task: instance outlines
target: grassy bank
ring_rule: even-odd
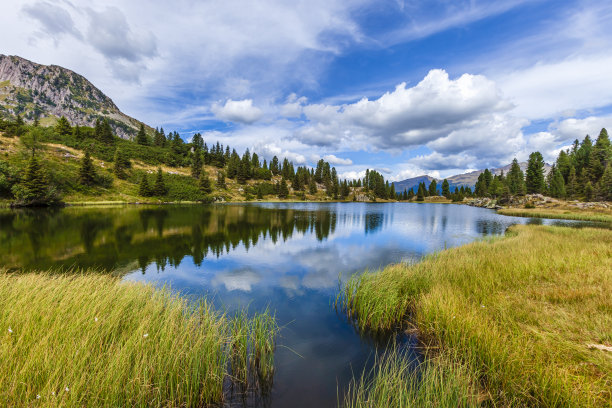
[[[567,208],[563,209],[553,208],[535,208],[531,209],[525,208],[505,208],[498,210],[498,213],[503,215],[514,216],[540,218],[563,219],[584,221],[605,222],[612,222],[612,210],[602,209],[598,211],[592,210],[587,210],[576,208]]]
[[[184,299],[165,290],[158,290],[148,285],[123,283],[112,277],[89,274],[75,276],[36,274],[10,275],[0,271],[0,406],[164,406],[202,406],[221,402],[227,397],[227,385],[238,381],[251,384],[236,375],[236,371],[249,373],[249,379],[270,381],[273,370],[273,340],[277,328],[270,314],[259,315],[252,319],[239,315],[243,327],[239,333],[234,330],[234,320],[213,310],[206,302],[194,307]],[[230,364],[235,358],[236,338],[244,344],[244,367]]]
[[[532,226],[514,226],[505,237],[474,243],[427,257],[423,262],[411,266],[394,265],[372,274],[366,273],[349,281],[337,301],[362,330],[381,331],[414,326],[421,338],[430,348],[427,354],[443,356],[441,360],[430,360],[433,370],[426,368],[423,374],[425,381],[440,384],[427,392],[441,398],[450,390],[462,389],[462,406],[471,405],[474,394],[499,406],[610,406],[612,402],[612,358],[610,353],[591,347],[595,345],[612,345],[612,234],[609,230]],[[377,396],[375,383],[404,373],[392,364],[390,370],[382,369],[383,375],[376,373],[348,398],[347,406],[360,406],[359,393],[366,395],[371,407],[387,401]],[[435,375],[446,366],[447,376]]]

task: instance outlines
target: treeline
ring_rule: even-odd
[[[342,180],[338,177],[336,169],[321,158],[315,168],[296,166],[286,158],[280,159],[275,155],[270,162],[247,150],[240,156],[236,150],[217,142],[208,146],[199,133],[195,134],[190,142],[185,142],[176,131],[166,134],[163,128],[147,131],[142,123],[134,141],[121,139],[114,134],[108,120],[97,120],[94,127],[72,126],[65,117],[61,117],[54,127],[43,128],[36,122],[32,125],[26,125],[18,115],[14,120],[0,120],[0,132],[10,137],[19,137],[29,157],[27,167],[18,168],[0,160],[0,197],[14,200],[16,205],[45,205],[59,202],[62,188],[41,162],[41,142],[54,142],[84,151],[79,167],[77,184],[85,190],[98,187],[109,188],[113,186],[114,179],[125,180],[137,185],[139,196],[165,199],[211,201],[213,192],[222,194],[227,190],[226,177],[234,180],[243,186],[242,191],[247,200],[256,197],[260,199],[270,195],[285,199],[292,193],[298,198],[305,200],[306,194],[315,195],[321,192],[327,197],[340,200],[357,199],[357,194],[364,193],[368,199],[395,199],[394,187],[379,172],[367,170],[363,180]],[[171,176],[162,172],[161,165],[176,168],[190,167],[191,181],[185,181],[185,177]],[[131,164],[134,159],[159,168],[153,177],[145,171],[136,171]],[[112,164],[112,172],[100,172],[93,163],[92,157]],[[204,166],[212,166],[218,169],[212,179]]]
[[[479,175],[475,188],[474,195],[480,197],[489,197],[505,199],[515,195],[534,194],[541,194],[562,199],[603,200],[612,201],[612,149],[608,133],[604,127],[594,144],[588,134],[581,143],[576,139],[571,148],[566,150],[561,150],[557,159],[546,175],[544,160],[540,152],[534,152],[530,154],[525,175],[521,169],[515,158],[507,175],[502,174],[494,175],[487,169]]]

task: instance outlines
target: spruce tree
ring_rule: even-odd
[[[281,198],[287,198],[289,195],[289,190],[286,182],[284,178],[283,177],[278,187],[278,197]]]
[[[41,165],[37,155],[32,155],[26,168],[24,176],[19,184],[13,186],[13,190],[16,200],[16,205],[31,206],[49,205],[58,202],[58,197],[53,187],[49,185],[46,173]]]
[[[540,152],[532,152],[529,157],[526,175],[526,190],[528,194],[539,194],[543,193],[545,188],[544,169],[544,161],[542,156]]]
[[[524,175],[516,158],[514,158],[507,176],[506,179],[509,190],[512,195],[525,195],[525,184]]]
[[[592,200],[593,194],[593,187],[590,181],[587,181],[587,182],[584,188],[584,197],[587,202]]]
[[[71,126],[69,122],[65,117],[66,116],[61,116],[59,120],[57,122],[55,126],[55,131],[61,136],[66,136],[71,134],[72,130]]]
[[[203,170],[202,167],[202,161],[201,148],[196,146],[194,149],[191,166],[191,173],[192,177],[196,179],[200,178],[200,176]]]
[[[115,138],[110,125],[109,121],[105,118],[100,125],[100,136],[99,140],[106,144],[110,144],[114,143]]]
[[[137,134],[136,141],[138,144],[143,145],[149,145],[149,140],[147,134],[146,136],[145,128],[143,123],[140,123],[140,128]]]
[[[442,185],[442,195],[448,199],[451,196],[450,187],[449,183],[447,179],[444,179]]]
[[[139,195],[145,197],[150,197],[153,193],[148,181],[147,173],[143,173],[141,179],[139,186]]]
[[[211,182],[207,172],[203,170],[200,176],[199,185],[200,190],[203,194],[207,195],[212,193],[213,189],[212,188]]]
[[[577,195],[578,194],[577,183],[576,170],[574,166],[570,166],[570,168],[566,190],[566,195],[568,199],[574,199]]]
[[[114,162],[114,173],[118,179],[126,179],[127,177],[126,169],[130,168],[131,166],[130,160],[124,154],[121,149],[117,148],[115,153]]]
[[[317,185],[313,177],[310,181],[309,184],[309,192],[312,196],[313,195],[317,193]]]
[[[217,170],[217,188],[220,189],[224,189],[226,188],[225,175],[223,171],[219,170],[218,172]]]
[[[159,167],[157,171],[157,174],[154,186],[153,187],[153,195],[158,196],[163,196],[167,194],[167,189],[164,181],[163,174],[161,167]]]
[[[84,155],[81,161],[81,165],[79,171],[79,181],[81,185],[91,186],[95,184],[96,176],[95,170],[90,154],[88,150],[86,150]]]
[[[418,191],[417,192],[417,196],[416,200],[419,201],[424,201],[425,191],[424,183],[419,183]]]
[[[599,193],[603,200],[612,201],[612,163],[609,162],[607,165],[601,180],[600,183]]]

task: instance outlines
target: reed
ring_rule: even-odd
[[[12,275],[0,272],[0,406],[80,407],[85,406],[204,406],[223,402],[227,392],[227,384],[233,382],[231,371],[235,344],[245,344],[238,326],[254,326],[254,321],[243,316],[237,319],[215,311],[207,301],[195,304],[165,289],[156,289],[149,285],[121,282],[110,276],[90,273],[78,274],[26,274]],[[272,317],[267,313],[253,317],[271,322],[261,330],[276,328]],[[260,346],[251,344],[248,337],[246,347],[256,349]],[[266,334],[273,344],[274,331]]]
[[[612,361],[610,354],[591,345],[612,345],[612,232],[605,229],[528,226],[515,226],[502,238],[473,243],[429,256],[416,265],[393,265],[374,273],[366,273],[350,279],[338,296],[337,305],[349,315],[362,330],[381,331],[414,325],[422,339],[435,345],[438,351],[455,356],[454,364],[464,364],[476,377],[480,390],[494,405],[543,406],[612,406]]]

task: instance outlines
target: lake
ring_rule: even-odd
[[[354,374],[359,375],[375,355],[376,341],[359,336],[352,326],[334,310],[333,301],[341,278],[398,262],[413,262],[430,253],[470,242],[486,236],[503,234],[510,225],[527,223],[568,225],[576,222],[533,219],[502,216],[491,210],[459,205],[398,203],[255,203],[225,205],[80,207],[40,210],[0,210],[0,266],[12,270],[21,269],[32,270],[92,268],[120,275],[123,279],[165,285],[194,299],[207,296],[228,313],[247,307],[250,313],[268,308],[275,314],[281,329],[275,357],[276,371],[272,393],[266,400],[257,400],[253,404],[275,407],[331,407],[336,405],[338,396]]]

